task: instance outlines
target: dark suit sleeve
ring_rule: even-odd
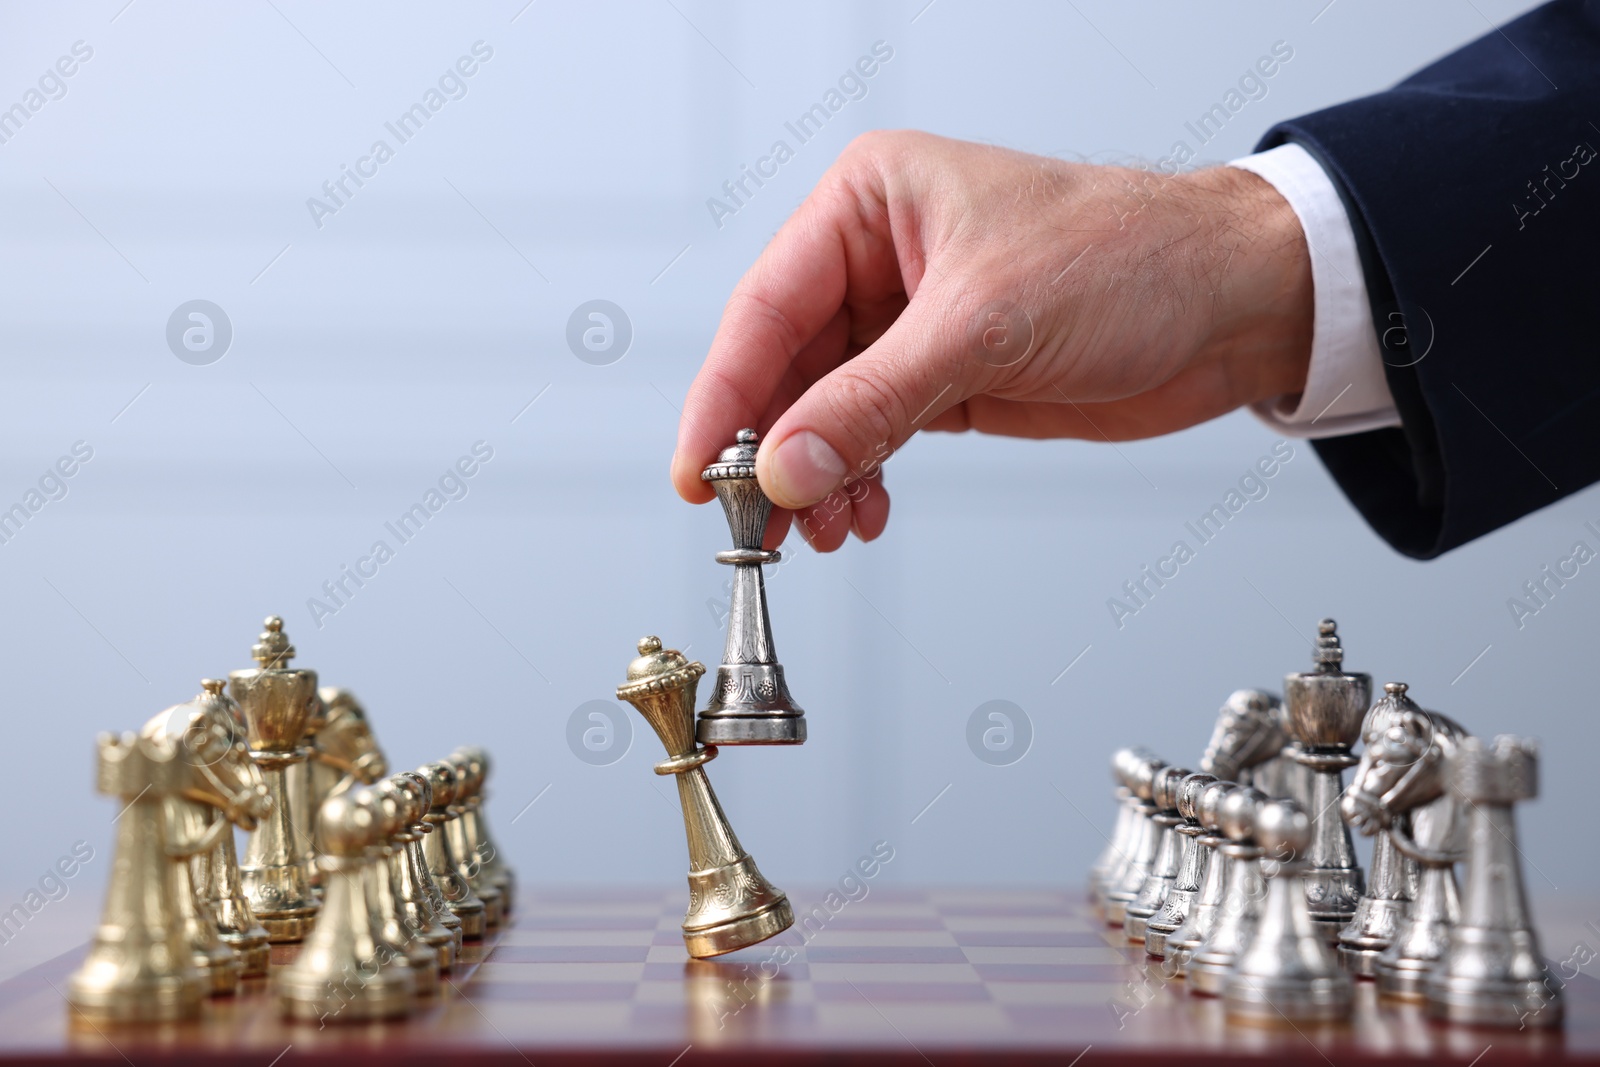
[[[1338,185],[1355,228],[1391,388],[1404,426],[1316,442],[1319,455],[1344,491],[1380,536],[1406,555],[1429,559],[1600,480],[1600,1],[1557,0],[1491,33],[1382,93],[1279,124],[1259,147],[1298,142],[1319,159]]]

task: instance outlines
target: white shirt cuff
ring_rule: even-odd
[[[1292,143],[1230,162],[1230,166],[1252,171],[1273,185],[1291,206],[1302,226],[1310,252],[1314,289],[1314,332],[1306,385],[1302,394],[1282,396],[1252,405],[1252,412],[1282,435],[1305,438],[1333,437],[1398,425],[1401,421],[1386,381],[1382,356],[1352,227],[1334,183],[1313,156],[1300,146]]]

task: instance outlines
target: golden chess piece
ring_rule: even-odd
[[[240,957],[243,979],[266,977],[270,953],[268,934],[256,919],[244,892],[233,832],[221,832],[217,845],[210,852],[196,856],[193,862],[196,892],[212,911],[222,938]],[[224,692],[226,683],[219,679],[202,679],[203,693],[193,702],[204,707],[218,726],[227,729],[239,751],[248,759],[244,725],[236,703]],[[263,802],[260,812],[251,816],[248,822],[234,822],[246,831],[254,829],[260,819],[270,814],[271,801],[258,768],[249,761]],[[225,820],[231,817],[215,810],[214,818]]]
[[[320,906],[312,890],[310,871],[295,828],[299,824],[293,808],[303,800],[290,783],[289,768],[304,764],[309,752],[302,744],[306,720],[316,700],[316,672],[287,666],[295,653],[278,616],[270,616],[252,652],[258,667],[230,672],[230,689],[245,721],[251,756],[260,768],[274,804],[273,812],[249,835],[240,870],[249,905],[272,942],[301,941],[311,929]]]
[[[659,638],[649,635],[638,642],[639,657],[628,666],[627,682],[617,688],[617,697],[633,705],[657,733],[669,757],[654,767],[657,774],[675,776],[684,817],[690,861],[688,909],[682,925],[686,948],[693,958],[709,958],[750,946],[778,934],[793,924],[793,911],[784,893],[764,878],[752,858],[742,849],[711,787],[703,766],[718,754],[715,746],[698,747],[695,740],[695,689],[706,668],[699,662],[690,662],[677,650],[664,650]]]
[[[502,916],[509,917],[513,911],[516,891],[516,876],[492,838],[485,814],[485,800],[486,784],[491,768],[490,758],[486,750],[479,746],[461,746],[456,753],[477,764],[477,783],[473,794],[465,805],[462,820],[466,828],[466,835],[488,881],[500,890]]]
[[[465,879],[484,906],[486,927],[496,928],[503,924],[503,895],[499,887],[488,877],[470,828],[468,816],[483,784],[481,763],[458,751],[445,760],[457,774],[457,789],[454,801],[450,807],[450,819],[445,825],[451,856],[461,877]]]
[[[462,864],[458,862],[449,826],[453,816],[452,809],[459,786],[458,774],[448,762],[432,762],[418,769],[432,790],[431,801],[425,820],[436,832],[424,838],[422,846],[428,869],[448,908],[461,920],[462,936],[469,940],[482,940],[487,926],[484,902],[474,893],[470,880],[461,874]]]
[[[249,756],[233,716],[209,694],[167,709],[150,719],[140,732],[147,738],[164,740],[177,750],[188,780],[180,791],[165,798],[167,840],[164,851],[173,862],[173,901],[178,921],[191,948],[192,961],[204,976],[209,994],[220,995],[236,993],[244,961],[222,935],[209,899],[210,861],[224,836],[231,841],[233,822],[252,830],[272,809],[262,775]]]
[[[292,840],[306,869],[313,892],[321,897],[321,873],[316,861],[314,820],[322,798],[317,795],[312,774],[312,762],[316,749],[316,741],[326,719],[326,710],[319,695],[313,694],[298,746],[305,752],[306,758],[285,767],[286,787],[294,797],[291,813]]]
[[[404,826],[399,799],[390,791],[376,788],[366,788],[355,791],[356,802],[373,808],[377,821],[377,832],[368,853],[368,863],[363,873],[366,880],[369,904],[376,917],[383,942],[405,958],[412,971],[418,996],[437,996],[440,989],[440,961],[437,949],[417,936],[420,930],[409,926],[407,918],[400,906],[398,893],[389,862],[396,849],[391,838]]]
[[[435,919],[452,934],[455,958],[460,959],[464,937],[462,920],[451,907],[430,867],[425,844],[429,836],[439,832],[438,827],[426,819],[433,806],[433,790],[430,778],[415,771],[404,771],[393,776],[415,796],[416,807],[414,818],[408,829],[416,839],[406,844],[416,880],[426,896]]]
[[[161,1022],[198,1017],[207,982],[194,963],[175,898],[174,860],[168,856],[168,799],[180,794],[191,779],[191,771],[170,739],[141,737],[129,733],[118,737],[103,733],[98,739],[97,791],[115,797],[122,808],[116,819],[115,856],[99,925],[85,961],[69,980],[65,997],[90,1022]]]
[[[373,788],[394,798],[397,806],[398,823],[390,838],[392,847],[387,859],[393,894],[403,928],[428,944],[436,954],[438,971],[448,972],[454,967],[460,937],[443,924],[424,883],[426,868],[422,865],[417,845],[428,825],[422,821],[428,805],[426,781],[397,775],[378,782]]]
[[[373,733],[366,711],[350,690],[336,687],[321,687],[318,692],[323,712],[322,721],[310,740],[312,752],[308,762],[311,782],[312,810],[318,810],[323,800],[359,785],[375,785],[389,773],[387,760]]]
[[[362,797],[363,789],[328,799],[315,818],[319,864],[324,874],[325,893],[321,914],[294,961],[277,974],[275,988],[282,1013],[294,1019],[320,1022],[355,1022],[406,1015],[417,987],[407,958],[386,943],[369,895],[366,873],[372,866],[372,849],[381,833],[379,811]]]

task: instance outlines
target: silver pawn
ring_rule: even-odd
[[[1124,748],[1116,751],[1111,758],[1111,769],[1116,786],[1114,795],[1118,803],[1118,816],[1112,833],[1105,848],[1091,868],[1089,882],[1092,902],[1103,908],[1105,896],[1126,865],[1126,859],[1132,846],[1138,816],[1137,799],[1126,784],[1127,768],[1144,754],[1142,749]]]
[[[1299,746],[1292,758],[1310,772],[1309,794],[1297,798],[1312,815],[1312,840],[1303,884],[1314,924],[1330,947],[1353,916],[1365,888],[1348,829],[1336,810],[1344,790],[1343,771],[1359,762],[1350,752],[1359,737],[1371,699],[1371,676],[1342,671],[1343,653],[1333,619],[1319,622],[1314,671],[1289,674],[1285,680],[1286,731]]]
[[[1157,853],[1150,870],[1134,899],[1127,905],[1123,925],[1125,936],[1130,943],[1141,943],[1145,941],[1147,923],[1162,907],[1178,872],[1181,839],[1175,830],[1183,820],[1177,810],[1177,794],[1179,785],[1191,772],[1185,768],[1169,767],[1162,768],[1153,781],[1151,798],[1157,809],[1150,819],[1159,834]]]
[[[1184,777],[1177,788],[1177,812],[1182,820],[1174,829],[1180,840],[1180,851],[1176,874],[1159,910],[1146,922],[1145,947],[1148,957],[1165,958],[1167,937],[1181,926],[1198,897],[1211,851],[1199,844],[1200,835],[1204,833],[1199,821],[1196,805],[1203,791],[1218,780],[1214,775],[1201,773]]]
[[[1208,935],[1224,898],[1224,884],[1228,861],[1218,848],[1227,841],[1220,829],[1222,804],[1230,793],[1242,787],[1232,782],[1215,782],[1202,790],[1195,805],[1197,819],[1204,832],[1196,839],[1199,847],[1207,856],[1204,879],[1198,897],[1181,925],[1164,939],[1165,957],[1169,962],[1168,972],[1180,978],[1186,974],[1190,956]]]
[[[1210,930],[1202,943],[1193,950],[1185,971],[1191,993],[1218,997],[1236,959],[1252,939],[1265,894],[1260,859],[1262,851],[1255,841],[1256,819],[1262,807],[1271,801],[1266,795],[1251,787],[1239,787],[1226,795],[1220,806],[1220,827],[1227,839],[1217,850],[1225,863],[1222,898]]]
[[[1255,818],[1255,841],[1269,859],[1262,863],[1267,883],[1267,897],[1253,934],[1222,986],[1227,1015],[1259,1022],[1337,1021],[1349,1016],[1353,1002],[1353,985],[1315,928],[1300,879],[1308,867],[1305,856],[1314,839],[1311,819],[1296,801],[1284,799],[1265,804]]]
[[[1528,909],[1517,848],[1514,803],[1538,795],[1538,749],[1533,740],[1501,735],[1489,746],[1477,738],[1466,738],[1458,749],[1454,781],[1471,808],[1461,919],[1450,931],[1446,953],[1424,981],[1427,1014],[1456,1023],[1523,1028],[1560,1026],[1564,1014],[1560,980],[1552,981],[1541,962],[1541,954]]]
[[[1124,866],[1117,874],[1116,882],[1106,894],[1105,919],[1110,926],[1122,926],[1125,920],[1127,907],[1137,896],[1155,861],[1160,841],[1159,829],[1150,819],[1158,809],[1151,798],[1155,776],[1167,765],[1157,757],[1147,756],[1134,761],[1128,768],[1127,785],[1137,801],[1136,818],[1131,846]]]

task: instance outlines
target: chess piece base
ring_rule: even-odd
[[[1353,988],[1347,976],[1319,978],[1304,982],[1272,982],[1256,979],[1245,981],[1237,979],[1229,984],[1224,1000],[1226,1014],[1233,1019],[1259,1023],[1297,1024],[1307,1022],[1334,1022],[1349,1018],[1353,1002]]]
[[[1216,997],[1221,995],[1224,982],[1233,971],[1233,962],[1230,958],[1226,964],[1204,961],[1190,956],[1187,961],[1182,972],[1186,978],[1191,992],[1198,995]]]
[[[1338,915],[1327,917],[1321,917],[1313,914],[1312,921],[1313,928],[1324,943],[1330,947],[1338,946],[1340,935],[1350,923],[1352,916],[1348,915]]]
[[[1487,984],[1480,979],[1466,980],[1435,976],[1426,981],[1426,1013],[1433,1018],[1456,1024],[1520,1029],[1524,1027],[1551,1028],[1561,1026],[1563,1019],[1563,1003],[1542,981],[1536,980]]]
[[[469,940],[482,940],[486,930],[485,910],[481,904],[471,907],[459,907],[455,904],[447,902],[447,906],[460,921],[460,937]]]
[[[222,937],[225,943],[234,951],[240,962],[240,979],[248,979],[264,977],[267,973],[270,954],[269,944],[265,937],[234,936],[224,933]]]
[[[157,980],[136,988],[125,987],[88,989],[75,982],[68,988],[67,999],[77,1013],[92,1023],[172,1022],[198,1018],[205,992],[203,983],[192,978],[186,980],[174,977]]]
[[[479,894],[484,903],[484,920],[487,928],[498,928],[504,923],[504,913],[502,908],[501,899],[497,892],[493,892],[490,896],[485,897],[482,893]]]
[[[715,926],[693,931],[685,930],[683,934],[689,956],[699,959],[711,958],[754,945],[778,934],[792,926],[794,919],[791,905],[785,896],[761,911]]]
[[[441,991],[441,970],[439,954],[435,947],[418,938],[405,947],[405,957],[412,975],[415,995],[420,998],[428,998],[437,997]]]
[[[1338,947],[1338,956],[1341,967],[1350,975],[1357,978],[1376,979],[1379,958],[1382,952],[1382,948],[1358,948],[1341,943]]]
[[[1407,958],[1397,962],[1380,960],[1377,966],[1377,977],[1379,992],[1384,996],[1407,1001],[1421,1001],[1424,995],[1423,985],[1426,978],[1436,961],[1411,959]]]
[[[331,991],[327,982],[320,983],[320,988],[300,989],[281,981],[277,991],[281,1015],[290,1020],[319,1023],[353,1023],[404,1016],[411,1010],[415,987],[409,968],[382,968],[374,978],[366,980],[346,999]]]
[[[1147,926],[1144,942],[1147,957],[1160,958],[1166,957],[1166,941],[1171,931],[1160,930]]]
[[[224,944],[220,944],[214,953],[193,953],[191,957],[193,963],[202,976],[202,983],[207,996],[223,996],[236,994],[242,974],[242,963],[238,955]]]
[[[723,746],[752,745],[779,745],[802,744],[807,740],[806,720],[802,717],[789,714],[749,715],[708,717],[703,712],[697,728],[697,739],[701,744]]]
[[[284,916],[264,916],[258,914],[257,919],[262,928],[266,930],[268,943],[289,943],[302,941],[311,933],[316,917],[316,909],[298,915]]]

